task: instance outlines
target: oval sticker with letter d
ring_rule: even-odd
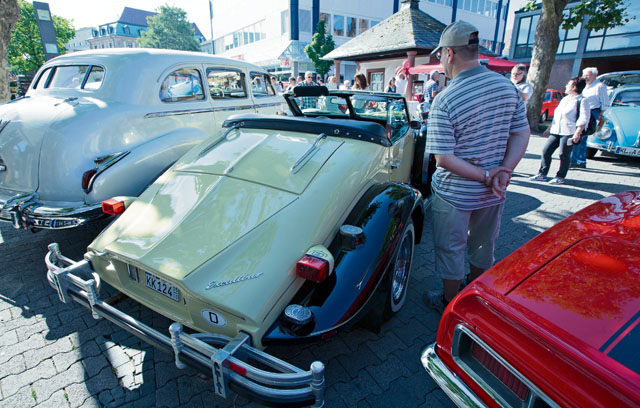
[[[218,327],[224,326],[226,325],[226,321],[224,317],[220,314],[213,311],[212,310],[204,309],[201,313],[203,318],[209,323],[215,326],[220,326]]]

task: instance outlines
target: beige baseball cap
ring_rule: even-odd
[[[478,38],[469,38],[473,33],[477,34],[479,30],[473,25],[467,22],[459,20],[448,25],[443,31],[437,48],[433,50],[430,54],[432,56],[439,52],[442,47],[448,47],[468,45],[479,43]]]

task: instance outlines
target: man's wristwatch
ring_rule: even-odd
[[[489,179],[490,181],[490,176],[489,171],[485,169],[484,172],[484,184],[487,185],[488,185]]]

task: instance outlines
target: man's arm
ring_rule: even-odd
[[[499,166],[488,169],[489,177],[487,178],[484,169],[474,165],[452,154],[447,154],[443,155],[439,154],[434,154],[437,164],[437,165],[460,176],[489,185],[494,175],[501,171],[504,171],[510,173],[512,170],[504,166]]]
[[[530,129],[524,129],[509,134],[505,155],[501,165],[513,171],[524,155],[529,142],[530,134]]]
[[[610,105],[610,102],[606,87],[602,82],[598,88],[598,95],[600,99],[601,107],[601,113],[605,111]]]

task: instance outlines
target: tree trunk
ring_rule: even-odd
[[[563,18],[563,11],[569,0],[542,0],[542,11],[536,29],[531,63],[528,75],[528,81],[533,87],[533,93],[527,104],[527,117],[532,131],[539,131],[539,123],[541,112],[543,98],[548,84],[551,71],[556,55],[559,43],[559,28]]]
[[[8,53],[11,36],[11,31],[14,25],[18,20],[20,15],[17,0],[0,0],[0,104],[10,99],[9,77],[10,71],[9,72]]]

